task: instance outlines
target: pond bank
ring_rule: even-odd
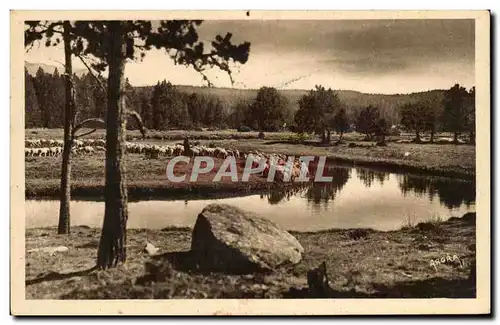
[[[358,141],[348,141],[340,145],[321,145],[317,143],[302,144],[259,140],[241,140],[239,141],[212,141],[213,145],[224,146],[230,146],[244,152],[251,150],[256,150],[296,156],[327,156],[329,162],[348,166],[355,166],[379,169],[394,172],[417,173],[426,176],[432,176],[449,177],[475,181],[475,146],[469,145],[451,145],[400,143],[388,142],[387,146],[376,146],[374,142]],[[356,147],[349,147],[354,143]],[[406,153],[410,154],[405,157]]]
[[[56,235],[56,228],[26,229],[26,299],[153,299],[186,298],[304,298],[311,297],[307,289],[307,271],[326,261],[331,290],[331,298],[475,298],[475,278],[476,238],[475,213],[469,213],[460,218],[452,218],[446,221],[432,220],[393,231],[378,231],[367,229],[330,230],[315,232],[291,232],[299,241],[305,249],[302,262],[294,266],[276,270],[271,274],[230,275],[217,273],[205,274],[183,271],[173,266],[170,280],[153,283],[140,282],[145,275],[144,264],[151,259],[143,251],[144,245],[149,242],[160,249],[160,253],[189,251],[192,228],[166,228],[161,230],[131,229],[127,231],[127,264],[114,269],[101,271],[93,270],[101,229],[84,227],[73,227],[70,235]],[[51,255],[38,252],[27,252],[35,247],[60,246],[68,247],[68,251]]]
[[[219,143],[220,146],[236,148],[242,151],[256,150],[298,156],[304,155],[327,156],[327,163],[349,168],[353,167],[368,168],[375,171],[397,173],[405,173],[421,176],[445,177],[475,182],[475,153],[467,146],[458,146],[444,145],[438,146],[426,145],[416,148],[409,144],[392,144],[387,147],[348,148],[344,146],[328,147],[309,147],[302,145],[267,145],[263,142],[239,142]],[[141,155],[131,154],[127,156],[127,181],[130,200],[146,198],[175,197],[180,199],[194,195],[201,195],[209,197],[228,197],[240,194],[255,194],[273,188],[281,189],[293,184],[269,183],[263,178],[252,175],[249,182],[231,182],[227,177],[216,183],[212,182],[215,173],[201,175],[196,182],[172,183],[166,177],[166,168],[169,158],[147,159]],[[43,157],[26,159],[26,180],[25,195],[26,199],[39,198],[58,198],[60,186],[60,157]],[[74,157],[72,167],[72,196],[81,198],[102,198],[104,191],[104,171],[105,159],[103,154]],[[400,158],[404,152],[413,152],[407,159]],[[190,166],[184,166],[182,172],[189,172]],[[240,170],[238,179],[242,179]],[[218,160],[219,165],[223,162]]]

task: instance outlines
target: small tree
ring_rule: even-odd
[[[375,131],[374,135],[378,137],[377,145],[380,145],[385,146],[386,144],[385,138],[388,133],[389,128],[389,124],[386,119],[387,118],[381,117],[376,122]]]
[[[466,127],[469,133],[469,143],[474,145],[475,141],[475,129],[476,131],[475,122],[476,122],[475,115],[475,87],[472,87],[470,91],[469,90],[469,94],[466,107],[467,107],[467,127]]]
[[[343,137],[343,135],[349,128],[349,122],[348,117],[346,113],[345,107],[341,107],[337,112],[334,117],[333,120],[333,128],[339,135],[339,141],[341,141]]]
[[[378,123],[380,120],[380,108],[370,105],[360,110],[357,116],[356,121],[356,131],[366,135],[366,140],[373,140],[374,135],[376,134],[379,129],[378,127]]]
[[[246,122],[255,129],[271,132],[279,131],[280,128],[286,120],[288,107],[288,102],[287,98],[280,94],[276,88],[270,87],[261,87],[258,92],[256,97],[251,105],[250,110],[251,114],[250,115],[251,121]]]
[[[466,89],[458,84],[455,85],[446,91],[443,103],[444,108],[442,118],[442,123],[445,130],[453,133],[454,137],[454,143],[458,143],[458,136],[463,132],[467,131],[470,124],[470,120],[471,116],[468,103],[470,96]]]
[[[298,101],[299,107],[295,115],[295,123],[301,131],[314,132],[321,135],[322,143],[329,143],[330,139],[331,129],[333,128],[335,115],[342,105],[336,93],[331,89],[326,89],[323,87],[318,85],[306,95],[302,96]]]
[[[424,114],[424,109],[423,105],[419,102],[412,102],[404,104],[400,109],[401,123],[407,129],[415,132],[415,140],[416,144],[421,142],[421,133],[425,131],[426,127],[427,120]]]

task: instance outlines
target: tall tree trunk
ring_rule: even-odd
[[[435,134],[435,130],[433,129],[432,128],[430,135],[430,143],[434,143]]]
[[[326,135],[324,130],[323,129],[322,134],[321,142],[322,144],[326,143]]]
[[[453,143],[457,144],[458,142],[458,132],[454,132],[454,136]]]
[[[69,234],[70,230],[70,186],[71,164],[72,133],[74,113],[74,86],[72,82],[72,61],[70,31],[71,26],[69,21],[64,21],[63,26],[64,28],[63,37],[65,57],[65,74],[66,78],[65,87],[65,99],[64,122],[64,146],[63,150],[61,174],[60,193],[60,203],[58,229],[58,234]]]
[[[326,143],[330,144],[331,140],[331,132],[329,129],[327,132],[327,136]]]
[[[340,131],[339,134],[339,142],[342,140],[344,132],[342,131]]]
[[[124,103],[125,99],[125,83],[124,76],[126,45],[123,41],[122,26],[120,21],[113,21],[109,23],[109,34],[110,32],[108,59],[109,68],[108,89],[108,105],[106,125],[106,163],[105,186],[105,213],[97,260],[97,268],[110,268],[126,261],[126,225],[128,217],[126,177],[126,172],[123,159],[125,151],[125,136],[126,124]]]

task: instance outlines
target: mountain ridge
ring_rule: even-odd
[[[347,109],[352,112],[358,109],[369,105],[378,106],[385,116],[398,121],[398,108],[407,103],[421,100],[442,101],[445,90],[441,89],[426,90],[418,92],[403,94],[377,94],[365,93],[355,90],[340,89],[342,90],[334,90],[338,95],[340,100],[345,104]],[[250,101],[254,99],[259,89],[250,89],[219,87],[206,87],[187,85],[174,85],[179,91],[190,94],[194,93],[202,95],[215,96],[219,97],[226,109],[233,108],[238,101]],[[308,93],[311,89],[278,89],[278,92],[287,98],[289,102],[289,109],[295,112],[298,108],[298,100],[304,95]],[[45,64],[24,61],[30,75],[35,75],[40,66],[47,72],[52,73],[58,67]],[[151,92],[154,86],[154,85],[147,86],[134,86],[134,88],[140,92]],[[74,72],[79,76],[88,72],[84,68]]]

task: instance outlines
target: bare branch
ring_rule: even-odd
[[[96,76],[94,74],[91,68],[85,61],[81,55],[77,54],[75,54],[82,62],[88,70],[91,75],[97,82],[101,89],[105,92],[106,92],[106,88],[105,87],[102,83],[100,79]]]
[[[91,118],[84,120],[74,127],[73,132],[73,134],[76,134],[77,131],[85,126],[85,124],[89,123],[90,122],[98,122],[104,124],[105,124],[104,120],[100,118]]]
[[[76,105],[74,105],[75,109],[76,112],[74,113],[73,120],[73,126],[77,124],[76,123],[78,116],[80,113],[80,111],[76,110]]]
[[[143,138],[145,138],[147,130],[140,114],[138,113],[134,110],[126,109],[126,114],[134,118],[138,125]]]
[[[97,129],[94,129],[90,131],[79,135],[75,135],[74,133],[73,138],[74,139],[75,139],[91,134],[97,131]]]

